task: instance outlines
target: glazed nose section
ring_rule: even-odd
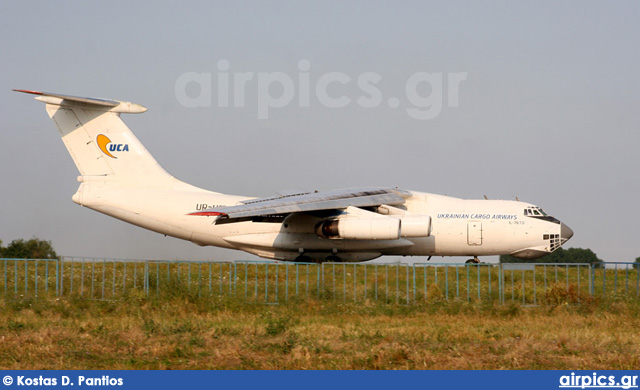
[[[573,230],[563,223],[561,223],[561,238],[566,241],[567,240],[569,240],[574,234]]]

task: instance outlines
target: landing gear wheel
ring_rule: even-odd
[[[316,262],[311,257],[303,255],[301,255],[297,257],[296,258],[294,261],[300,263],[311,263]]]
[[[480,262],[480,260],[476,257],[472,258],[474,259],[469,259],[464,263],[467,264],[479,264]]]
[[[333,255],[331,255],[326,258],[327,263],[328,262],[333,262],[337,263],[342,262],[342,259],[340,257]]]

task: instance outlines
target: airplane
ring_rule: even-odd
[[[327,191],[284,191],[268,198],[229,195],[198,188],[177,179],[164,170],[120,118],[123,113],[143,113],[148,109],[135,103],[108,99],[82,97],[26,90],[13,90],[38,96],[34,99],[46,103],[46,111],[55,124],[67,149],[78,169],[80,186],[71,198],[75,203],[129,223],[164,235],[190,241],[201,246],[213,246],[239,250],[268,259],[299,262],[361,262],[384,256],[453,256],[472,256],[465,262],[478,263],[479,256],[508,255],[523,259],[535,259],[553,252],[570,239],[574,233],[568,226],[532,204],[515,200],[470,200],[391,187],[350,188]]]

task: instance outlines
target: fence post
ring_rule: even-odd
[[[73,258],[71,258],[71,268],[69,277],[70,283],[70,294],[73,294],[73,277],[74,273],[73,272],[74,268],[74,264],[75,262]]]
[[[498,267],[499,287],[499,300],[501,304],[504,304],[504,284],[502,268],[502,264],[498,262]]]
[[[395,264],[396,272],[396,304],[399,304],[399,295],[400,297],[399,288],[399,263],[397,263]]]
[[[81,271],[81,281],[80,294],[81,298],[83,296],[84,286],[84,274],[85,264],[85,260],[86,259],[82,258]]]
[[[469,264],[465,264],[466,275],[467,283],[467,302],[470,302],[470,269],[471,269]],[[425,280],[425,285],[426,283],[426,278]]]
[[[422,268],[424,268],[424,301],[427,302],[428,296],[428,290],[427,286],[428,282],[428,266],[426,265]]]
[[[48,267],[49,261],[46,261],[45,264],[45,295],[48,295]],[[6,271],[6,261],[5,263],[5,273]],[[6,283],[6,273],[5,275],[5,285]],[[5,287],[5,293],[6,291],[6,285]]]
[[[64,284],[64,258],[61,258],[60,262],[60,296],[64,295],[63,294]]]
[[[60,260],[56,259],[56,277],[55,275],[56,281],[56,296],[60,296],[59,283],[58,279],[59,277],[59,264]]]
[[[534,264],[533,271],[533,296],[534,300],[532,304],[537,305],[536,288],[536,268]]]
[[[477,280],[478,286],[477,290],[478,294],[478,298],[480,301],[481,297],[481,287],[480,268],[480,264],[478,263],[476,264],[477,272]]]
[[[92,300],[94,298],[95,276],[95,268],[96,258],[92,259],[92,263],[91,282],[91,296]]]
[[[147,296],[148,298],[149,296],[149,266],[148,261],[145,261],[144,266],[144,289]]]
[[[602,296],[604,297],[606,293],[606,267],[607,266],[603,265],[603,289]]]
[[[413,287],[413,297],[414,305],[417,301],[417,297],[416,284],[416,273],[415,264],[413,264],[412,269]]]
[[[126,294],[126,266],[127,262],[125,260],[123,266],[124,267],[123,272],[123,294]]]
[[[378,298],[378,264],[375,264],[374,267],[374,272],[375,276],[374,283],[374,291],[375,299],[377,302]]]
[[[116,269],[117,267],[115,259],[113,261],[113,270],[112,289],[112,297],[115,297],[116,276]],[[73,268],[73,263],[72,266]],[[71,279],[72,281],[72,278]]]
[[[268,303],[268,265],[270,264],[266,263],[265,264],[265,303]]]
[[[278,267],[279,263],[275,263],[275,303],[278,303],[279,294],[278,283],[279,277],[278,279],[279,274],[279,270]]]
[[[633,266],[637,268],[636,273],[637,278],[636,283],[636,295],[640,294],[640,264],[634,264]]]
[[[321,290],[320,283],[322,279],[322,290],[323,288],[324,290],[324,263],[320,263],[320,266],[316,265],[317,273],[317,294],[318,298],[320,298]],[[322,278],[321,277],[321,271],[322,273]]]
[[[459,300],[459,266],[455,266],[456,272],[456,299]]]
[[[23,260],[25,261],[25,297],[27,296],[28,288],[28,259]]]
[[[448,281],[448,265],[445,264],[445,290],[446,300],[449,300]]]
[[[594,269],[594,263],[591,263],[589,267],[589,292],[591,297],[595,296],[594,295],[594,277],[595,273],[593,267]]]
[[[357,274],[357,264],[354,263],[354,303],[356,302],[357,296],[356,278]]]
[[[488,271],[488,289],[489,299],[491,299],[492,286],[491,283],[491,265],[486,265],[486,267]]]
[[[629,265],[627,264],[625,264],[625,294],[628,294],[628,288],[629,270]]]

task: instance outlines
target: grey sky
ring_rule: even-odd
[[[150,108],[147,113],[122,117],[167,171],[192,184],[225,193],[264,196],[286,188],[330,189],[339,187],[383,185],[469,198],[518,198],[539,205],[576,231],[568,246],[591,248],[605,261],[631,261],[640,255],[637,226],[640,158],[640,52],[640,5],[635,2],[320,2],[312,4],[292,2],[201,2],[139,3],[114,1],[106,2],[0,2],[0,94],[1,98],[0,157],[0,240],[35,237],[52,240],[59,253],[67,255],[139,258],[247,259],[250,255],[214,248],[204,248],[149,232],[73,204],[71,197],[77,187],[77,171],[44,110],[44,104],[10,91],[11,87],[132,101]],[[355,80],[361,73],[374,72],[381,76],[382,104],[375,108],[322,106],[312,92],[308,109],[295,103],[270,111],[269,119],[257,119],[256,79],[246,87],[246,106],[185,108],[174,93],[177,79],[186,72],[211,73],[216,95],[217,62],[223,58],[230,62],[229,72],[282,72],[297,80],[300,60],[309,60],[311,84],[328,72],[343,72]],[[416,72],[468,74],[459,89],[459,107],[444,107],[434,120],[416,120],[407,115],[406,82]],[[328,92],[356,99],[361,93],[354,81],[346,85],[333,84]],[[391,96],[400,98],[399,108],[392,108],[386,103]]]

